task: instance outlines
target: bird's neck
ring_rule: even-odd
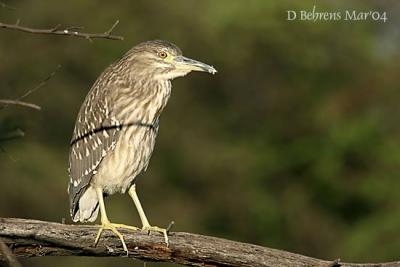
[[[115,115],[125,123],[139,122],[147,124],[152,124],[156,122],[168,102],[171,92],[171,82],[168,80],[153,80],[145,79],[143,80],[139,80],[129,85],[129,88],[125,88],[119,93],[115,103],[119,112]]]

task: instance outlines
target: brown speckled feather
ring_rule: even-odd
[[[103,194],[125,193],[135,182],[138,175],[146,170],[153,151],[158,130],[159,118],[169,99],[171,92],[171,79],[184,76],[193,70],[213,73],[217,72],[214,68],[205,64],[182,56],[180,49],[174,45],[165,41],[156,40],[138,44],[130,50],[118,61],[106,69],[99,77],[88,94],[82,106],[78,115],[71,143],[70,162],[69,172],[70,176],[69,190],[71,214],[74,221],[86,222],[95,220],[99,211],[98,207],[103,203]]]
[[[119,123],[112,115],[112,107],[111,103],[112,99],[107,99],[107,92],[112,89],[118,81],[117,79],[112,79],[114,72],[111,65],[94,85],[87,96],[78,115],[71,142],[71,148],[69,160],[69,169],[70,181],[68,190],[70,198],[71,217],[73,217],[77,209],[77,205],[80,198],[89,184],[93,175],[95,174],[100,163],[110,150],[114,148],[119,137],[120,127]],[[89,106],[86,102],[90,102]]]

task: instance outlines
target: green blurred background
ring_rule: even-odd
[[[41,112],[11,106],[0,110],[0,137],[17,128],[24,129],[25,138],[0,143],[4,152],[0,152],[0,216],[31,218],[60,222],[64,218],[69,222],[67,187],[67,165],[70,140],[77,112],[91,85],[102,70],[137,43],[152,39],[164,39],[176,43],[186,55],[215,66],[219,72],[214,77],[199,72],[174,81],[172,98],[162,116],[158,140],[148,171],[138,180],[138,192],[151,223],[164,227],[173,219],[176,223],[174,231],[185,231],[227,238],[328,259],[340,258],[344,261],[387,261],[399,259],[400,243],[400,107],[399,68],[400,52],[400,1],[330,1],[202,0],[99,1],[89,0],[55,1],[4,1],[17,9],[0,8],[0,21],[12,23],[19,17],[23,25],[46,28],[59,24],[70,26],[84,26],[86,32],[103,32],[119,19],[115,33],[125,37],[125,41],[96,40],[92,43],[82,39],[54,36],[31,35],[13,31],[0,30],[0,98],[15,98],[34,87],[60,64],[62,67],[46,86],[25,99],[41,106]],[[286,10],[311,10],[315,3],[318,11],[370,10],[387,11],[387,23],[369,20],[360,22],[338,21],[322,22],[286,21]],[[25,266],[143,266],[141,262],[124,259],[67,257],[30,259],[23,262]],[[140,225],[137,213],[129,197],[118,195],[107,198],[106,203],[111,221]],[[168,266],[150,262],[147,266]]]

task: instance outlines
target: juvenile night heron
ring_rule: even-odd
[[[95,241],[96,245],[103,230],[108,229],[115,233],[121,240],[124,250],[128,251],[123,237],[118,228],[137,230],[136,227],[112,223],[108,219],[104,203],[104,196],[128,191],[138,211],[142,224],[142,230],[159,232],[163,234],[168,246],[168,237],[165,229],[150,225],[139,201],[135,187],[136,177],[147,168],[154,146],[158,130],[160,115],[166,105],[171,93],[171,80],[185,75],[192,71],[202,71],[214,74],[216,70],[211,66],[182,56],[181,50],[174,44],[164,41],[157,40],[142,43],[132,48],[118,61],[109,66],[98,78],[87,95],[80,109],[74,129],[69,160],[69,172],[70,180],[68,189],[70,200],[70,211],[73,221],[87,222],[95,220],[100,209],[101,225]]]

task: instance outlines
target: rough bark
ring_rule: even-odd
[[[109,257],[128,257],[148,261],[172,262],[189,266],[242,266],[251,267],[272,266],[276,267],[283,266],[302,266],[335,267],[340,266],[351,267],[369,267],[376,266],[389,267],[400,266],[400,262],[368,264],[356,264],[322,260],[284,251],[213,237],[181,232],[173,232],[169,234],[170,244],[167,248],[161,235],[157,233],[149,235],[140,231],[131,232],[122,230],[129,252],[128,256],[124,252],[120,241],[114,234],[109,231],[104,232],[98,245],[94,248],[94,240],[99,227],[91,225],[71,225],[34,220],[7,218],[0,218],[0,237],[16,257],[21,258],[43,256],[86,256]],[[0,252],[0,259],[5,260],[4,254]]]

